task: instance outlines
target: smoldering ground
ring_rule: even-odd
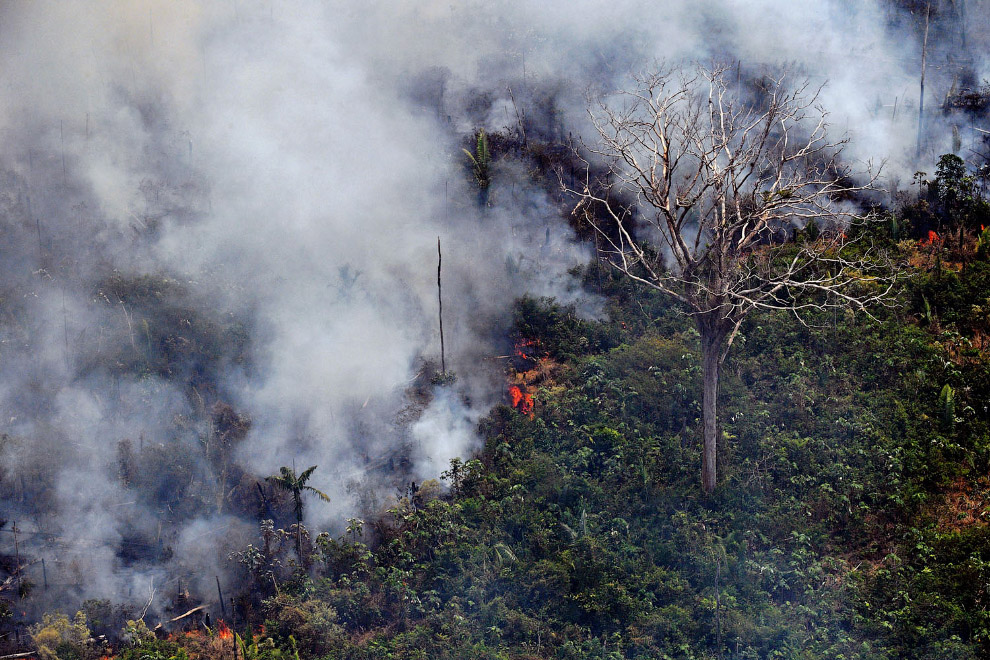
[[[17,554],[45,559],[50,590],[33,592],[40,608],[98,596],[159,607],[179,580],[205,599],[230,565],[228,556],[255,536],[256,482],[284,465],[319,465],[312,482],[333,499],[307,508],[308,523],[333,529],[405,478],[436,478],[451,457],[468,455],[478,442],[474,424],[504,393],[491,357],[504,339],[511,300],[525,292],[577,301],[592,315],[597,301],[580,291],[567,269],[590,258],[562,218],[553,191],[510,156],[493,163],[493,184],[482,206],[464,154],[480,128],[521,141],[576,144],[588,135],[586,92],[622,88],[630,72],[655,60],[738,60],[740,77],[788,63],[799,73],[830,82],[822,97],[839,130],[849,128],[852,159],[889,158],[897,171],[912,172],[918,59],[917,21],[889,3],[678,2],[564,3],[286,3],[272,2],[41,3],[4,6],[0,15],[2,171],[0,350],[3,517],[22,531]],[[457,383],[417,402],[409,394],[439,363],[436,274],[437,238],[442,238],[446,357]],[[948,93],[954,69],[947,64],[931,74],[932,95]],[[925,148],[940,153],[952,129],[931,122]],[[977,17],[989,14],[969,2],[969,49],[979,52]],[[977,78],[986,75],[986,63],[973,55],[967,65]],[[399,455],[406,463],[390,476],[379,467]]]

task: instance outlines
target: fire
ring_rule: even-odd
[[[512,407],[517,409],[521,413],[532,416],[533,415],[534,401],[532,394],[523,391],[520,387],[514,385],[509,388],[509,392],[512,402]]]
[[[233,634],[225,622],[221,621],[218,630],[218,637],[223,640],[228,640],[233,638]]]
[[[519,387],[515,386],[511,386],[509,389],[509,394],[512,400],[512,405],[514,408],[518,406],[523,397],[522,391]]]
[[[178,641],[181,637],[191,638],[195,638],[202,637],[204,633],[200,630],[196,629],[170,633],[166,637],[171,641]]]
[[[514,349],[515,355],[523,359],[535,362],[550,356],[545,350],[542,356],[535,355],[536,351],[530,349],[538,349],[542,348],[539,339],[521,339],[515,343]]]
[[[920,241],[920,245],[924,246],[931,245],[935,245],[941,241],[941,239],[936,231],[929,230],[927,240]]]

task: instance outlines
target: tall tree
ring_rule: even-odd
[[[330,502],[329,495],[306,484],[317,467],[313,465],[305,470],[297,476],[293,468],[284,466],[280,468],[280,475],[269,476],[265,480],[281,490],[288,492],[292,495],[297,524],[296,546],[297,554],[301,559],[301,531],[304,505],[302,497],[304,492],[313,493],[325,502]]]
[[[716,486],[717,400],[720,368],[746,317],[756,309],[788,310],[797,314],[839,305],[860,308],[887,299],[893,283],[889,261],[860,238],[848,238],[844,229],[860,216],[848,199],[872,186],[874,175],[855,185],[840,161],[842,142],[829,140],[825,112],[817,105],[818,91],[806,82],[789,89],[783,77],[763,80],[745,95],[731,87],[723,68],[664,68],[636,79],[634,88],[599,98],[589,111],[599,139],[590,149],[588,173],[582,188],[563,188],[579,198],[575,212],[585,214],[604,240],[606,259],[627,276],[680,302],[694,320],[700,336],[703,367],[703,439],[702,486],[709,493]],[[811,224],[813,240],[792,241],[798,227]],[[592,179],[591,171],[604,172]]]
[[[981,191],[975,174],[970,173],[963,159],[953,154],[943,154],[938,161],[935,180],[925,180],[928,187],[929,198],[935,210],[940,232],[947,230],[958,231],[958,247],[961,255],[964,248],[966,230],[981,231],[990,221],[990,204]]]

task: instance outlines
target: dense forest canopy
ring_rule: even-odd
[[[990,655],[990,408],[990,5],[984,0],[779,2],[547,2],[293,3],[142,0],[134,3],[38,2],[0,6],[0,131],[0,656],[45,658],[976,658]]]

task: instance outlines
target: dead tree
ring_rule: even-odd
[[[667,68],[637,78],[633,89],[601,97],[591,105],[590,117],[599,135],[590,152],[583,186],[563,188],[579,199],[575,212],[586,214],[602,239],[609,263],[627,276],[680,302],[693,318],[700,336],[703,367],[703,439],[702,486],[709,493],[716,486],[717,410],[719,371],[744,320],[753,310],[788,310],[798,315],[835,306],[860,308],[889,299],[894,277],[889,260],[860,238],[846,238],[846,227],[861,216],[848,200],[874,184],[873,173],[854,183],[839,159],[845,140],[833,141],[828,137],[825,111],[817,105],[818,91],[805,82],[789,88],[784,77],[765,80],[753,99],[744,99],[726,80],[724,68]],[[793,241],[795,229],[814,224],[813,240]],[[592,178],[590,171],[605,172]]]

